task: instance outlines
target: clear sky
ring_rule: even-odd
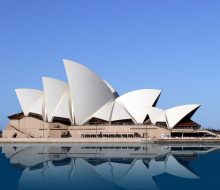
[[[220,128],[220,45],[220,0],[214,0],[84,0],[0,0],[0,109],[0,128],[4,128],[7,122],[6,116],[22,111],[14,91],[15,88],[33,88],[42,89],[41,77],[46,76],[66,80],[64,68],[62,62],[63,58],[77,61],[93,70],[110,83],[121,94],[134,90],[145,88],[154,88],[163,90],[158,106],[164,109],[188,103],[199,103],[203,105],[194,118],[198,122],[205,127]]]

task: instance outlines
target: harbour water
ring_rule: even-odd
[[[16,189],[23,190],[40,189],[45,190],[54,189],[64,189],[85,190],[89,189],[112,190],[167,190],[174,189],[185,190],[198,189],[203,190],[220,189],[220,146],[216,145],[182,144],[171,145],[171,144],[162,145],[149,143],[131,144],[122,144],[4,144],[0,145],[1,149],[0,160],[0,175],[1,189]]]

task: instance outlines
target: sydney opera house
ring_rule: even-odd
[[[16,93],[22,109],[21,113],[9,116],[10,121],[3,133],[3,138],[70,138],[82,141],[91,140],[98,141],[125,141],[125,139],[131,141],[139,141],[145,139],[156,139],[170,137],[184,137],[192,135],[196,137],[203,137],[211,134],[200,129],[200,125],[190,119],[200,107],[198,104],[184,105],[165,110],[156,107],[161,94],[161,90],[151,89],[143,89],[130,92],[123,95],[119,96],[117,92],[111,85],[89,69],[82,65],[72,61],[63,60],[67,76],[68,83],[52,78],[43,77],[43,91],[34,89],[16,89]]]

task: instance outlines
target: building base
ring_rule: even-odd
[[[188,138],[194,140],[200,138],[204,138],[211,137],[216,139],[217,135],[214,133],[204,130],[196,129],[176,129],[170,130],[166,128],[161,126],[151,125],[96,125],[74,126],[70,126],[66,124],[58,123],[49,123],[33,117],[24,117],[18,118],[11,119],[8,125],[5,130],[3,130],[1,142],[40,142],[44,143],[45,142],[59,143],[78,142],[82,143],[83,142],[119,142],[117,143],[126,142],[146,142],[152,141],[152,142],[161,140],[165,141],[169,139],[173,139],[173,141],[179,141]]]

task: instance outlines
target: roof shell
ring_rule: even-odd
[[[143,89],[130,92],[118,97],[118,94],[114,88],[108,83],[84,66],[75,62],[67,60],[63,60],[67,75],[68,80],[68,84],[62,81],[56,79],[45,77],[43,79],[44,92],[33,89],[17,89],[16,92],[23,111],[26,116],[32,113],[42,115],[44,119],[52,122],[54,117],[67,118],[71,120],[73,124],[82,125],[93,117],[108,121],[114,121],[132,119],[135,124],[143,124],[147,116],[149,116],[152,123],[155,124],[158,122],[166,122],[168,127],[171,128],[175,127],[181,120],[188,116],[192,117],[200,106],[199,104],[185,105],[169,109],[165,111],[155,107],[161,93],[161,90],[151,89]]]
[[[148,110],[147,114],[148,114],[152,123],[155,124],[158,122],[162,122],[167,123],[166,119],[166,115],[164,110],[158,108],[152,107],[148,107],[147,110]]]
[[[140,89],[142,90],[138,90],[127,93],[123,95],[118,98],[117,97],[117,101],[124,105],[126,108],[129,107],[142,105],[140,106],[153,106],[157,100],[161,93],[161,91],[156,89]]]
[[[124,106],[119,103],[120,102],[115,101],[111,117],[111,121],[115,121],[124,120],[132,119],[133,121],[133,118],[132,117],[124,107]]]
[[[115,99],[115,98],[111,91],[104,81],[98,76],[87,68],[75,62],[74,62],[67,60],[63,60],[64,62],[65,67],[70,87],[70,95],[72,102],[74,110],[75,121],[77,125],[81,125],[89,119],[96,112],[108,102]]]
[[[46,77],[43,77],[42,81],[43,81],[44,92],[45,100],[45,108],[47,117],[49,122],[52,122],[53,118],[56,117],[66,118],[71,120],[70,110],[69,103],[69,88],[68,84],[60,80],[55,79]]]
[[[122,105],[124,106],[124,107],[129,113],[136,121],[136,122],[140,124],[143,123],[148,113],[148,108],[153,106],[158,99],[161,93],[161,91],[160,90],[150,89],[141,89],[143,90],[138,90],[130,92],[121,96],[116,99],[116,102],[118,102]]]
[[[176,125],[183,119],[187,116],[191,114],[191,118],[195,112],[201,105],[197,104],[193,104],[191,105],[185,105],[176,107],[166,110],[166,115],[169,128],[172,128],[176,126],[174,125]]]
[[[44,111],[43,107],[44,101],[44,95],[42,91],[34,89],[15,89],[16,93],[25,116],[27,116],[30,114],[28,113],[33,113],[38,114],[44,116]]]
[[[94,118],[92,117],[100,119],[107,121],[110,121],[111,114],[113,109],[114,103],[114,101],[110,101],[108,102],[94,114],[91,118]]]

